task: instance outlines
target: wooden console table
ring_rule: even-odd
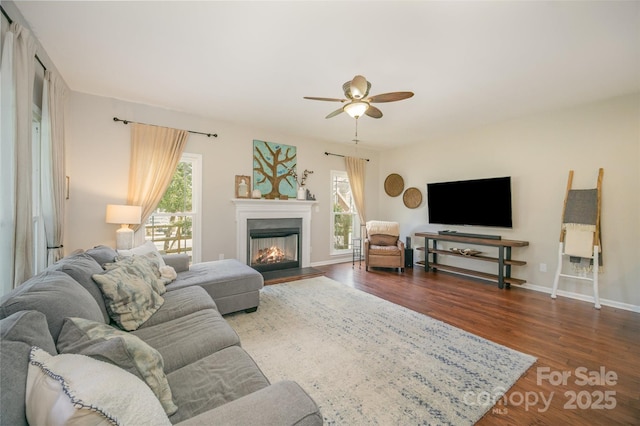
[[[440,269],[462,274],[474,276],[498,282],[498,287],[501,289],[505,287],[509,288],[511,284],[524,284],[526,281],[511,276],[511,267],[526,265],[525,261],[511,259],[511,249],[514,247],[522,247],[530,245],[528,241],[484,238],[479,238],[467,236],[460,236],[449,234],[425,233],[416,233],[415,236],[425,238],[425,246],[415,248],[418,250],[425,251],[425,262],[416,262],[424,265],[426,271]],[[489,262],[494,262],[498,264],[498,274],[496,275],[448,265],[437,263],[438,255],[446,255],[473,260]],[[437,241],[444,241],[494,247],[498,248],[498,257],[493,257],[481,255],[469,256],[438,248]],[[433,241],[431,249],[429,246],[429,240]],[[432,255],[432,262],[429,261],[429,255]]]

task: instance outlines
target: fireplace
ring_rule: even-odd
[[[247,263],[256,270],[262,272],[300,267],[302,222],[301,218],[272,218],[268,219],[247,219]]]
[[[255,230],[261,227],[255,228],[253,220],[292,219],[297,219],[297,224],[293,225],[281,222],[273,222],[266,229],[300,227],[298,242],[298,260],[300,268],[306,268],[311,266],[311,244],[310,240],[311,232],[312,208],[318,201],[296,200],[237,199],[231,200],[235,204],[236,216],[236,253],[237,259],[250,266],[250,237],[249,226],[250,220]]]

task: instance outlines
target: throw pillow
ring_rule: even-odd
[[[381,234],[375,234],[369,236],[370,243],[374,245],[388,246],[397,244],[398,238],[397,236]]]
[[[95,259],[98,264],[102,266],[104,263],[114,262],[118,254],[113,248],[104,245],[100,245],[86,251],[85,253],[89,255]]]
[[[146,241],[143,245],[135,247],[131,249],[127,250],[118,250],[118,257],[129,257],[135,255],[140,255],[152,254],[158,261],[159,266],[165,266],[164,260],[155,245],[152,241]]]
[[[156,260],[154,259],[152,254],[145,255],[134,255],[130,257],[119,258],[115,263],[108,263],[104,264],[104,268],[108,271],[118,268],[124,268],[127,273],[137,276],[142,279],[153,288],[155,292],[161,295],[166,292],[165,283],[161,278],[161,274]]]
[[[172,393],[164,371],[164,362],[160,353],[135,335],[117,329],[106,324],[85,320],[81,318],[65,318],[57,344],[57,348],[60,353],[72,353],[86,355],[98,360],[108,362],[136,375],[147,383],[162,405],[167,415],[173,415],[178,409],[172,399]]]
[[[36,311],[20,311],[0,320],[0,425],[27,425],[25,401],[29,354],[32,346],[38,346],[50,353],[56,354],[56,347],[48,328],[46,317],[43,313]]]
[[[122,328],[129,331],[135,330],[155,313],[164,303],[164,299],[158,294],[141,278],[128,272],[123,268],[116,268],[101,274],[96,274],[92,276],[102,291],[108,311],[112,319]]]
[[[25,400],[27,421],[33,425],[95,425],[108,423],[118,425],[133,425],[142,424],[171,425],[159,402],[150,390],[140,379],[115,366],[82,355],[68,354],[52,356],[45,351],[34,346],[30,352]]]

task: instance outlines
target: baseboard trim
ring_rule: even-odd
[[[322,266],[336,264],[343,263],[352,262],[352,257],[353,256],[350,255],[346,256],[341,256],[330,259],[325,261],[315,262],[311,262],[310,266],[314,267],[318,266]],[[364,264],[364,259],[362,261]]]
[[[634,312],[640,313],[640,306],[625,303],[607,299],[600,298],[600,304],[606,306]],[[560,296],[582,301],[588,302],[592,304],[594,303],[593,297],[594,296],[560,290],[558,290],[556,295]],[[528,283],[520,285],[512,284],[512,287],[516,287],[523,288],[544,293],[551,294],[552,288],[537,285]]]

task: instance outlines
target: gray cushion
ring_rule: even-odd
[[[167,286],[168,291],[178,288],[182,288],[188,286],[198,285],[204,288],[211,296],[215,300],[222,297],[258,290],[263,287],[263,277],[259,272],[235,259],[227,259],[223,260],[206,262],[192,265],[189,271],[179,273],[177,280]]]
[[[25,414],[25,394],[29,357],[29,353],[32,346],[39,346],[51,354],[56,355],[55,345],[48,328],[45,315],[36,311],[20,311],[0,320],[0,408],[0,425],[27,425],[27,420]]]
[[[180,426],[198,426],[214,424],[227,425],[274,425],[319,426],[323,425],[323,417],[317,405],[312,399],[297,383],[290,381],[281,381],[223,405],[211,411],[205,412],[180,423]],[[171,417],[172,421],[180,412]]]
[[[104,265],[102,264],[114,262],[118,254],[113,248],[104,245],[100,245],[86,251],[87,254],[94,258],[99,265]]]
[[[174,424],[269,386],[269,382],[249,355],[239,347],[235,346],[223,349],[207,357],[186,366],[168,375],[169,384],[173,390],[179,410],[170,419]],[[217,423],[215,416],[210,419],[210,424]],[[266,424],[261,421],[254,424]]]
[[[93,257],[85,253],[75,253],[60,260],[50,267],[50,269],[60,271],[66,273],[83,286],[93,296],[101,310],[104,318],[104,322],[109,322],[110,320],[105,304],[102,292],[92,278],[92,275],[102,273],[103,269]]]
[[[104,318],[98,304],[88,291],[68,275],[62,272],[46,270],[30,279],[3,297],[0,301],[0,317],[4,318],[16,312],[24,310],[36,310],[45,314],[51,335],[56,342],[65,317],[77,317],[99,322],[104,322]]]
[[[161,255],[166,265],[173,267],[176,272],[181,272],[189,270],[189,265],[190,259],[188,254],[183,253],[179,254],[175,254]]]
[[[175,291],[167,292],[163,295],[164,303],[148,320],[141,324],[140,328],[152,326],[183,317],[195,312],[206,309],[211,309],[218,310],[215,303],[203,288],[195,286],[180,289]]]
[[[238,335],[229,325],[216,310],[210,309],[201,310],[180,318],[150,327],[141,328],[131,332],[159,351],[164,360],[164,367],[165,373],[169,373],[227,347],[241,344]]]
[[[159,400],[167,414],[174,414],[178,408],[172,400],[172,393],[163,370],[163,360],[159,352],[135,336],[106,324],[89,321],[77,318],[66,318],[56,346],[61,353],[71,353],[84,355],[116,365],[137,376],[149,386]]]

